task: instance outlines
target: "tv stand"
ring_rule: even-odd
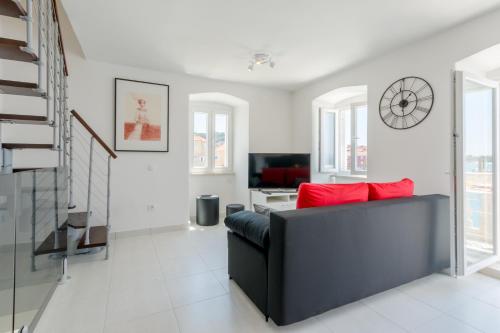
[[[265,194],[283,193],[297,193],[297,190],[291,189],[259,189],[259,191]]]
[[[276,189],[262,189],[260,190],[251,190],[250,200],[252,211],[253,209],[253,204],[257,204],[261,205],[280,211],[288,210],[292,210],[296,209],[297,194],[296,190]]]

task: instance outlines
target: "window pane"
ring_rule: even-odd
[[[322,110],[321,115],[321,149],[320,153],[321,161],[321,171],[327,171],[331,170],[335,168],[335,158],[336,152],[335,148],[336,140],[335,135],[336,119],[336,115],[333,111]]]
[[[193,168],[206,168],[208,165],[208,113],[198,112],[194,112],[193,121],[194,121],[193,128]]]
[[[341,170],[343,171],[350,172],[351,168],[351,150],[352,152],[351,145],[352,140],[351,129],[351,110],[345,110],[341,112],[341,131],[343,132],[343,136],[341,151],[342,151],[341,156]]]
[[[356,140],[355,163],[355,170],[365,172],[367,171],[367,105],[363,105],[355,107],[356,117]]]
[[[215,114],[215,118],[214,149],[214,164],[215,168],[224,168],[228,167],[228,135],[227,131],[228,125],[228,118],[227,114]]]

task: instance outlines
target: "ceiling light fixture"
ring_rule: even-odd
[[[274,68],[275,66],[275,62],[274,62],[269,54],[261,53],[256,53],[252,57],[248,66],[248,71],[251,72],[253,71],[255,65],[261,65],[268,64],[270,68]]]

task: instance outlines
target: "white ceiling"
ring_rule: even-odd
[[[199,76],[281,88],[293,90],[313,80],[447,28],[499,6],[500,0],[422,0],[414,1],[390,0],[157,0],[61,0],[86,56],[92,59],[159,70],[180,72]],[[258,67],[252,72],[246,71],[251,54],[257,51],[269,52],[277,62],[274,70],[264,66]]]

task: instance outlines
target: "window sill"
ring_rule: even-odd
[[[190,175],[195,176],[228,176],[235,175],[235,172],[231,171],[217,172],[204,172],[196,171],[192,171],[191,170]]]
[[[356,175],[348,174],[330,173],[325,173],[321,173],[327,175],[330,177],[340,178],[351,179],[358,179],[362,180],[363,179],[367,179],[367,175],[363,174],[358,174],[360,175],[354,174]]]
[[[332,175],[332,176],[340,178],[344,178],[361,179],[367,179],[367,175],[346,175],[338,174],[336,175]]]

